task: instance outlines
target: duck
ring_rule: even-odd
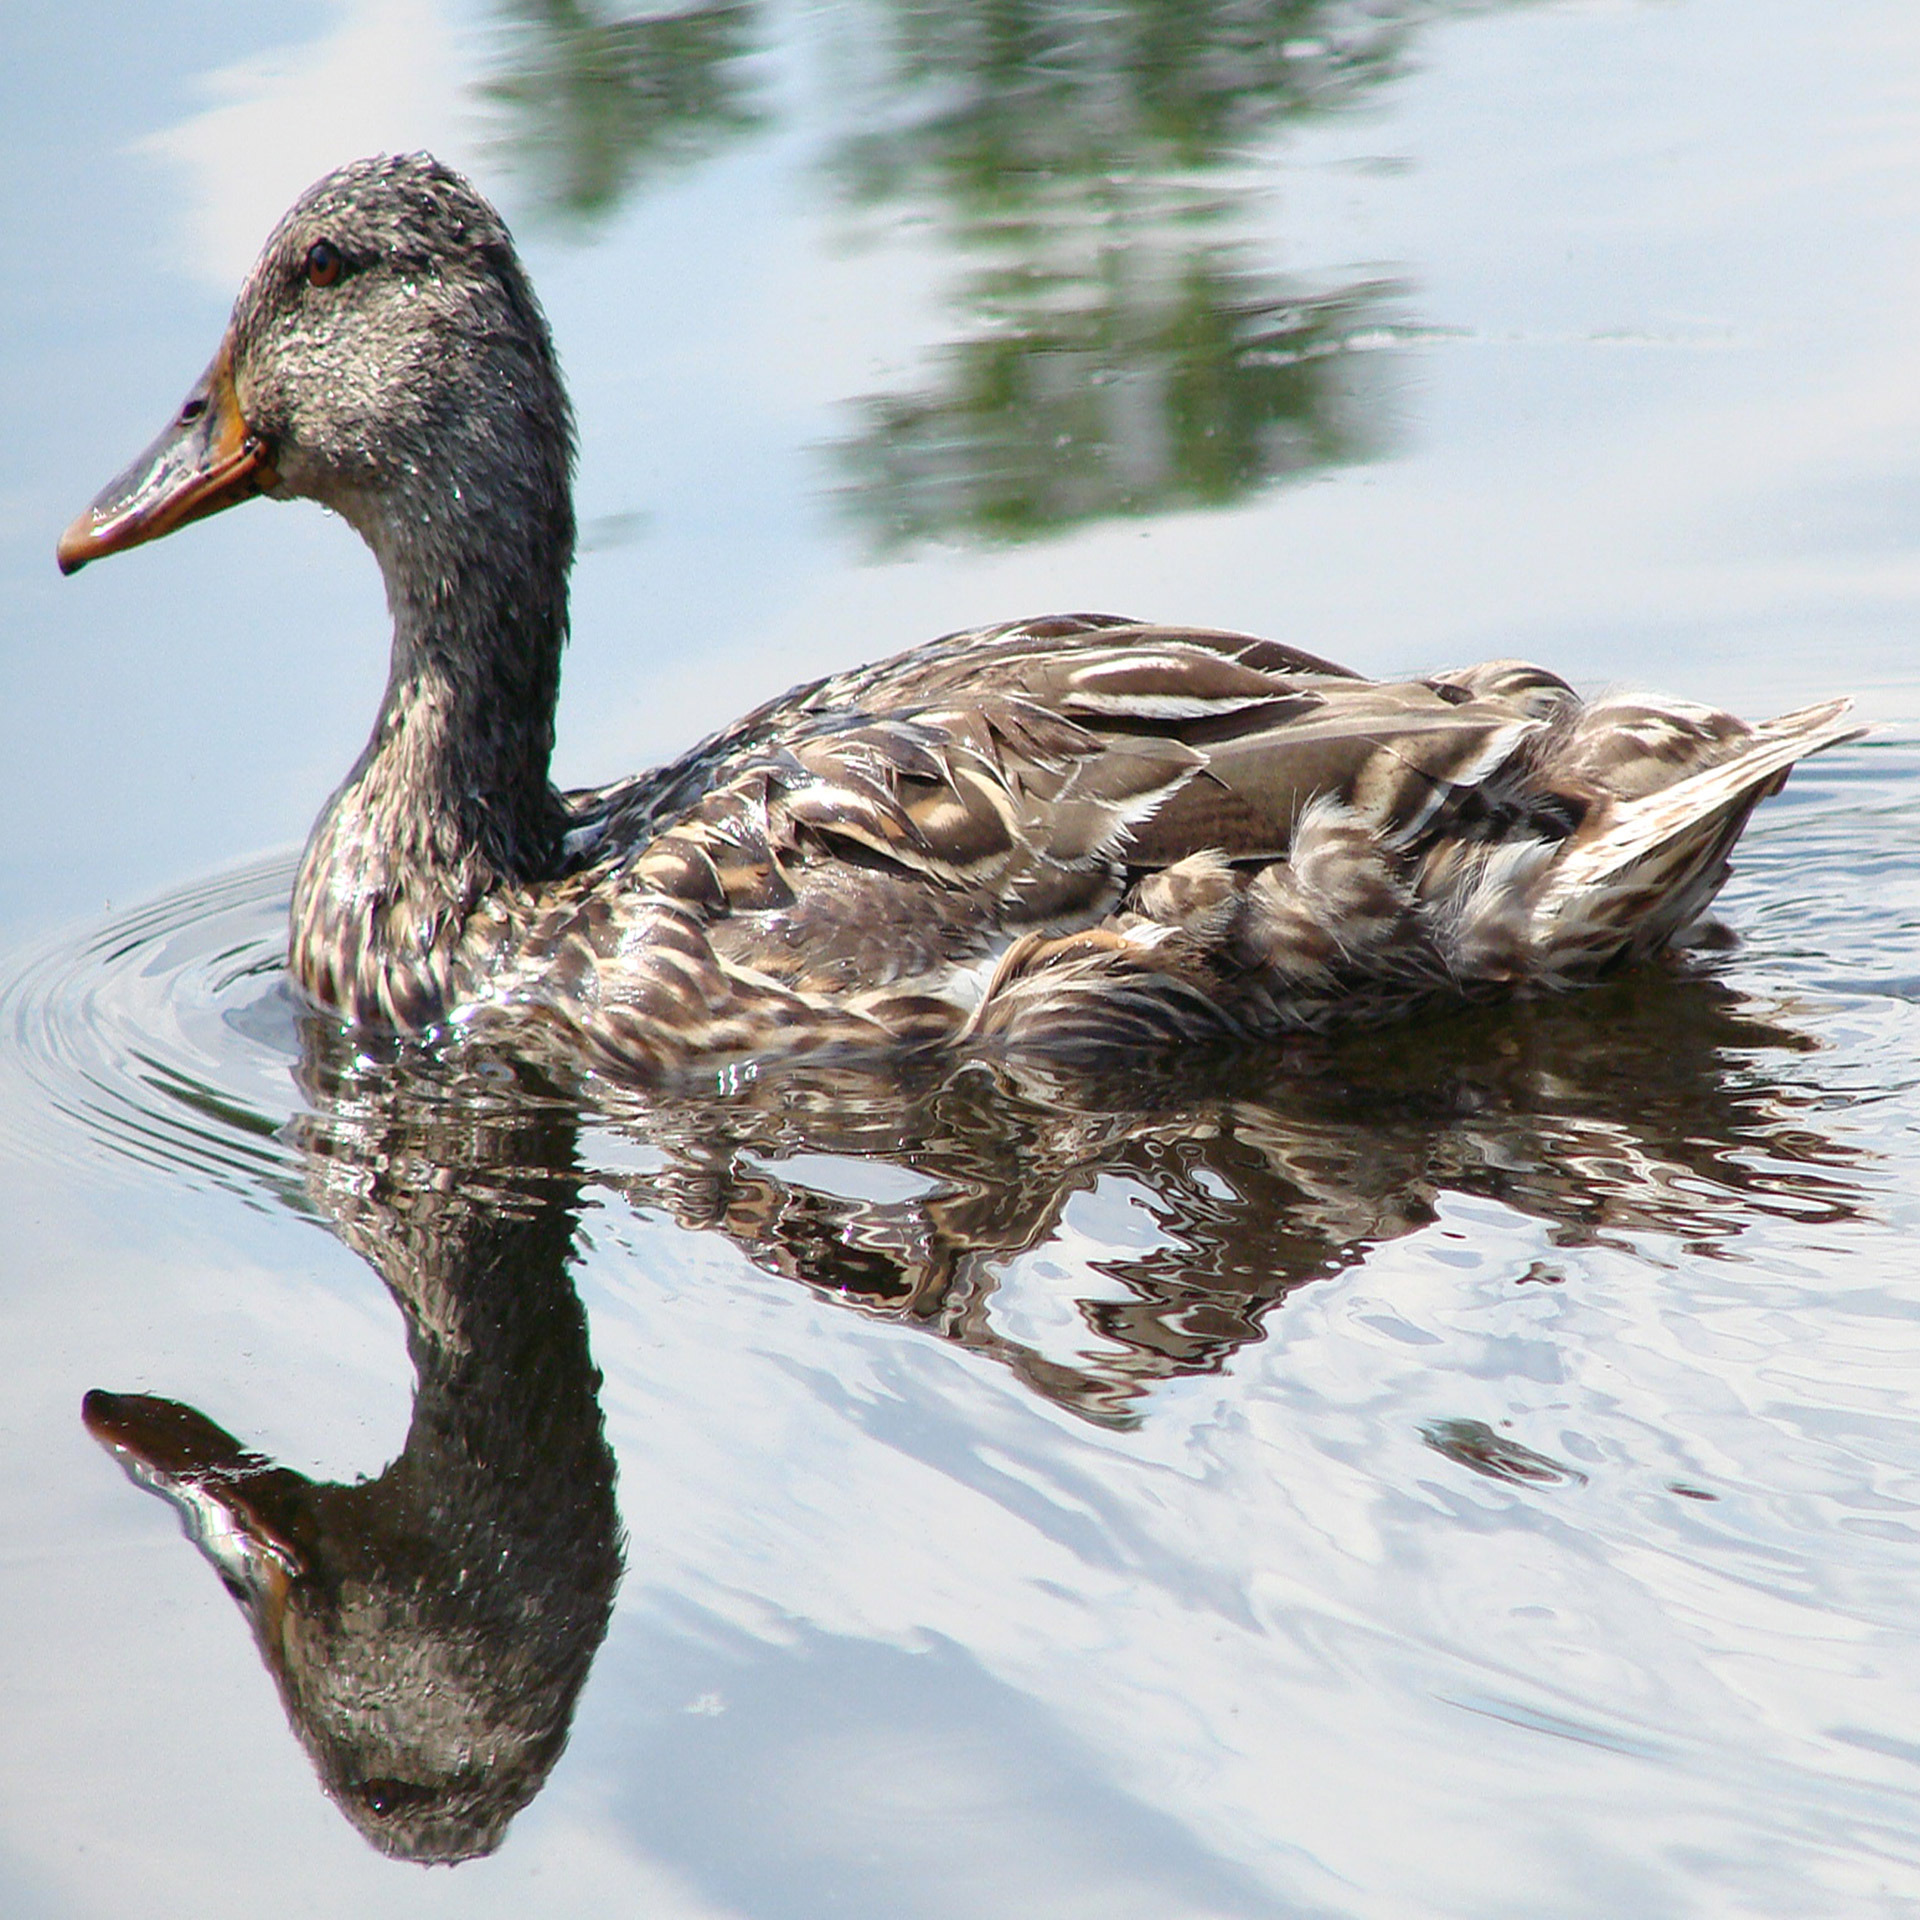
[[[1072,1061],[1337,1029],[1493,995],[1570,988],[1662,953],[1702,923],[1752,811],[1802,757],[1857,735],[1843,698],[1752,725],[1716,708],[1616,691],[1585,699],[1558,674],[1517,659],[1377,680],[1278,640],[1101,614],[1060,614],[960,632],[775,698],[665,766],[591,790],[558,791],[549,775],[574,546],[574,422],[550,328],[502,216],[465,177],[423,153],[346,164],[314,184],[279,222],[244,282],[213,360],[159,438],[66,529],[56,557],[67,574],[254,497],[317,500],[358,530],[382,570],[393,626],[390,672],[369,742],[313,827],[292,888],[287,968],[299,996],[348,1027],[411,1037],[475,1031],[642,1083],[773,1056],[973,1049]]]

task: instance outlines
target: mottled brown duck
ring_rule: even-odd
[[[1752,809],[1800,757],[1851,736],[1843,700],[1756,725],[1696,705],[1615,695],[1585,702],[1556,674],[1511,660],[1380,683],[1275,641],[1087,614],[967,632],[783,695],[668,766],[595,791],[558,792],[548,770],[574,541],[572,419],[547,325],[502,220],[466,181],[425,155],[356,162],[319,181],[280,223],[242,289],[213,362],[164,434],[63,536],[65,571],[256,495],[320,500],[358,529],[381,564],[394,623],[390,676],[371,740],[315,826],[294,885],[288,967],[301,992],[350,1023],[414,1033],[476,1023],[628,1076],[653,1076],[748,1053],[965,1046],[1080,1055],[1323,1027],[1520,986],[1570,986],[1665,948],[1702,916]]]

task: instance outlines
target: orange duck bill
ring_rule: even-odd
[[[116,1458],[131,1480],[166,1499],[180,1513],[183,1529],[263,1629],[274,1629],[291,1584],[313,1568],[318,1541],[311,1510],[312,1482],[255,1452],[193,1408],[155,1396],[93,1390],[84,1397],[81,1416],[88,1432]]]
[[[69,527],[58,542],[57,555],[62,573],[70,574],[95,559],[162,536],[191,521],[217,512],[278,484],[266,442],[248,428],[233,385],[230,341],[224,341],[214,360],[188,396],[175,420]]]

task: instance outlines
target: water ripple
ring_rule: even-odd
[[[283,856],[250,864],[124,913],[96,928],[67,934],[22,957],[0,982],[0,1128],[16,1156],[63,1163],[77,1151],[114,1156],[259,1200],[263,1189],[289,1195],[298,1188],[297,1160],[280,1133],[298,1102],[288,1073],[299,1051],[293,1010],[283,976],[284,928],[292,864]]]

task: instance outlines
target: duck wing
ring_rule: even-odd
[[[1395,1012],[1432,993],[1581,975],[1664,941],[1706,904],[1749,807],[1798,755],[1843,736],[1836,713],[1762,734],[1710,710],[1644,704],[1587,705],[1557,676],[1516,661],[1398,682],[1368,682],[1319,657],[1245,636],[1071,615],[954,635],[914,653],[795,690],[664,770],[578,806],[576,910],[599,924],[549,929],[590,956],[596,1001],[644,1007],[695,1045],[949,1039],[960,1033],[1061,1052],[1294,1027]]]

